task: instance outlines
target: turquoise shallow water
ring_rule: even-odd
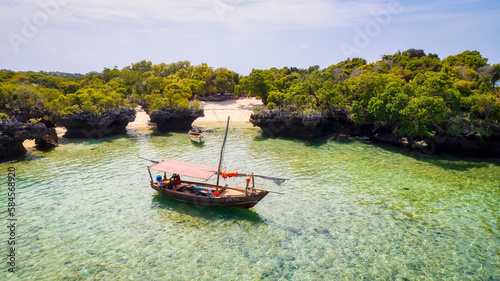
[[[175,133],[161,135],[130,131],[129,135],[101,140],[66,140],[58,147],[48,152],[31,151],[27,157],[14,162],[0,164],[3,171],[0,202],[0,219],[7,226],[7,168],[15,166],[17,183],[16,274],[7,273],[8,228],[0,227],[1,246],[0,280],[131,280],[342,280],[407,279],[412,280],[447,279],[500,280],[500,231],[499,227],[500,161],[496,160],[416,155],[357,141],[306,143],[301,141],[262,138],[256,128],[232,128],[229,133],[225,164],[229,170],[248,171],[291,178],[280,188],[270,182],[258,181],[259,186],[285,192],[286,196],[271,194],[251,210],[198,207],[161,198],[149,187],[148,162],[137,158],[141,156],[157,159],[175,158],[181,160],[210,165],[216,164],[223,135],[222,128],[206,135],[206,143],[201,146],[192,144],[187,135]]]

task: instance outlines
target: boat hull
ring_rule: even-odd
[[[160,195],[179,201],[192,204],[206,206],[217,206],[230,207],[249,208],[253,207],[269,193],[269,192],[262,190],[256,190],[252,193],[250,193],[246,196],[244,196],[244,193],[241,189],[233,188],[230,189],[237,190],[243,193],[242,195],[236,196],[226,196],[222,195],[219,197],[209,197],[205,196],[197,195],[186,190],[182,192],[180,191],[172,190],[160,187],[155,183],[151,183],[151,187],[155,190],[159,192]],[[215,186],[204,184],[203,183],[203,187],[213,189]],[[187,182],[193,184],[199,184],[201,183]]]
[[[195,142],[200,143],[204,141],[204,138],[202,134],[200,133],[195,132],[191,131],[189,131],[189,134],[191,141]]]
[[[191,141],[198,143],[200,143],[204,141],[203,137],[196,137],[190,136]]]

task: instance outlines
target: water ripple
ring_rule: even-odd
[[[413,158],[402,153],[355,141],[346,143],[325,142],[311,145],[295,140],[261,138],[255,129],[231,130],[224,162],[227,169],[291,178],[281,188],[259,179],[257,184],[266,188],[285,191],[286,195],[270,194],[252,210],[199,207],[161,198],[149,187],[148,162],[137,157],[142,156],[158,160],[170,158],[216,166],[223,134],[222,129],[207,133],[205,145],[200,146],[192,144],[186,134],[175,133],[155,135],[129,131],[129,136],[97,140],[68,140],[55,149],[45,152],[32,151],[30,157],[0,165],[4,171],[11,165],[18,171],[16,200],[18,204],[19,278],[26,279],[73,280],[164,279],[167,267],[169,279],[275,280],[446,279],[460,279],[495,280],[498,269],[499,211],[499,190],[500,166],[498,162],[479,161],[472,159]],[[2,207],[0,217],[6,220],[8,213]],[[1,228],[0,235],[7,238],[7,228]],[[0,205],[7,206],[7,197],[2,196]],[[4,182],[0,189],[4,195],[7,187]],[[5,279],[6,270],[1,270],[0,279]],[[231,178],[230,183],[241,184]]]

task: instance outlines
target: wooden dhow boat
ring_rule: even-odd
[[[273,193],[283,194],[283,193],[265,189],[260,189],[255,187],[255,178],[258,177],[274,181],[274,182],[279,185],[288,179],[282,178],[258,175],[251,173],[243,173],[232,171],[222,171],[222,161],[229,123],[229,116],[225,135],[220,155],[218,167],[214,167],[184,162],[172,159],[168,159],[163,161],[154,161],[145,159],[156,163],[148,167],[148,171],[151,179],[150,184],[153,189],[163,196],[183,202],[206,206],[224,206],[233,207],[250,208],[254,206],[268,194]],[[243,177],[245,183],[244,187],[230,187],[227,185],[222,186],[220,179],[221,178],[234,177]],[[217,175],[217,180],[215,184],[206,183],[213,175]],[[157,175],[154,179],[151,173],[152,170],[164,173],[163,176]],[[186,180],[180,178],[180,176],[203,180],[203,182]],[[167,178],[167,173],[172,175]]]
[[[189,136],[191,140],[191,141],[195,142],[200,143],[204,141],[204,138],[201,131],[197,128],[193,128],[193,129],[189,131]]]

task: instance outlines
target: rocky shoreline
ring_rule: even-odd
[[[450,137],[438,132],[433,138],[421,139],[411,139],[399,136],[390,131],[368,125],[361,125],[354,122],[349,118],[348,113],[341,111],[332,111],[325,114],[315,114],[305,115],[283,111],[263,109],[262,114],[251,114],[250,121],[253,125],[261,128],[264,136],[271,137],[286,137],[309,140],[330,136],[332,140],[340,136],[351,136],[357,138],[404,148],[417,151],[424,154],[444,153],[459,154],[475,156],[500,156],[500,128],[491,128],[491,135],[487,138],[482,139],[475,136],[466,136]]]
[[[54,128],[48,128],[43,122],[29,123],[24,123],[20,122],[15,119],[10,120],[2,120],[0,123],[0,161],[8,160],[16,157],[23,156],[27,151],[23,144],[24,141],[28,139],[35,139],[35,143],[37,144],[37,148],[42,150],[54,147],[58,145],[57,138],[57,134],[55,139],[53,138]]]
[[[18,121],[14,118],[9,120],[1,120],[0,125],[0,161],[4,161],[25,155],[27,151],[22,142],[33,139],[36,149],[43,150],[57,146],[59,138],[55,126],[67,128],[63,138],[103,138],[127,133],[127,125],[135,120],[136,116],[136,112],[131,109],[116,109],[100,114],[93,114],[89,112],[78,113],[54,116],[50,117],[54,122],[47,121],[22,123]],[[157,126],[157,130],[162,131],[186,131],[190,129],[193,122],[196,118],[204,116],[203,109],[188,109],[167,108],[158,111],[154,111],[150,114],[150,118]]]
[[[109,110],[108,112],[101,114],[94,114],[87,112],[55,116],[55,121],[58,126],[66,127],[67,131],[64,136],[66,138],[102,138],[126,133],[126,127],[129,122],[133,122],[135,119],[135,111],[131,109],[120,109],[118,110]]]
[[[323,138],[328,138],[332,140],[341,140],[347,137],[355,137],[359,139],[395,146],[425,154],[441,153],[462,154],[476,156],[500,156],[500,128],[489,128],[492,133],[488,138],[481,139],[469,132],[467,136],[451,137],[447,136],[438,130],[435,136],[430,139],[410,139],[393,134],[392,130],[357,124],[349,118],[349,113],[341,110],[320,114],[305,115],[283,111],[263,109],[261,114],[250,114],[252,108],[257,105],[252,103],[247,105],[228,101],[224,102],[215,102],[211,105],[208,118],[214,122],[219,122],[215,115],[231,115],[231,122],[234,114],[248,111],[249,120],[253,125],[261,128],[265,137],[284,137],[308,140]],[[54,126],[67,127],[65,138],[102,138],[114,135],[125,134],[129,123],[134,121],[137,113],[131,109],[111,110],[105,114],[92,114],[88,113],[72,114],[54,117],[56,124],[43,120],[37,123],[27,123],[19,122],[14,119],[0,121],[0,161],[24,155],[26,151],[22,141],[32,139],[32,146],[36,145],[36,149],[47,149],[58,145],[58,136]],[[199,122],[205,114],[203,109],[190,109],[166,108],[161,110],[150,112],[144,124],[135,124],[134,128],[143,126],[151,128],[149,121],[154,122],[158,131],[186,131],[191,129],[192,123],[198,118],[196,125],[208,124],[207,121]],[[462,124],[462,131],[467,132],[467,123]],[[242,101],[249,102],[250,98]]]
[[[168,107],[161,110],[152,111],[149,115],[150,115],[151,122],[155,122],[157,126],[157,130],[162,131],[168,132],[173,131],[186,131],[191,129],[191,126],[195,119],[205,116],[203,109],[192,109],[172,108]]]
[[[324,127],[326,124],[326,117],[320,114],[304,115],[282,111],[264,109],[261,114],[252,114],[250,117],[250,121],[253,125],[261,128],[264,136],[271,137],[287,137],[303,139],[311,139],[319,137],[323,135]]]

